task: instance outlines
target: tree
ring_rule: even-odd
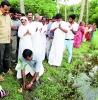
[[[87,0],[87,12],[86,16],[87,14],[86,19],[86,23],[88,24],[89,12],[89,1]]]
[[[81,10],[79,20],[79,22],[81,22],[83,18],[83,16],[85,5],[86,0],[82,0],[81,6]]]
[[[45,15],[49,17],[50,18],[56,14],[57,13],[56,2],[55,2],[52,0],[24,0],[25,12],[26,13],[29,11],[31,11],[33,14],[38,13],[41,15]],[[20,9],[20,5],[18,4],[20,4],[20,0],[9,0],[10,4],[11,2],[11,7],[13,7],[19,9]]]
[[[89,23],[96,23],[96,24],[98,28],[98,12],[97,14],[98,10],[98,5],[97,7],[98,3],[98,0],[92,0],[90,3],[90,9],[89,13],[90,11],[89,16]]]
[[[57,8],[59,14],[60,13],[60,9],[59,0],[56,0],[57,4]]]
[[[25,0],[20,0],[20,11],[23,13],[25,13],[24,1]]]
[[[63,0],[65,1],[65,22],[66,20],[67,13],[66,10],[66,4],[67,0]]]

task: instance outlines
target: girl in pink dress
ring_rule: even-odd
[[[80,25],[79,25],[77,33],[74,38],[74,46],[75,48],[79,48],[82,42],[84,31],[85,26],[84,28],[83,23],[84,22],[80,22]]]

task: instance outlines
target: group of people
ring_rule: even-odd
[[[42,62],[46,59],[51,66],[56,66],[58,69],[61,65],[61,64],[63,57],[63,53],[66,48],[68,51],[68,58],[67,63],[71,64],[72,56],[72,51],[73,47],[79,48],[82,42],[86,41],[91,39],[93,35],[93,31],[96,29],[96,25],[87,25],[83,22],[82,21],[79,25],[75,20],[76,16],[73,14],[69,16],[69,22],[67,22],[63,21],[62,17],[63,16],[59,13],[52,17],[52,19],[48,19],[48,17],[44,16],[40,16],[39,14],[35,14],[34,19],[33,21],[32,18],[33,16],[31,11],[26,14],[20,13],[17,9],[13,8],[10,8],[10,3],[7,1],[3,1],[2,3],[1,1],[0,12],[0,73],[4,72],[5,73],[6,73],[12,70],[8,70],[10,69],[11,65],[10,61],[17,62],[18,62],[15,69],[17,70],[17,78],[22,78],[22,84],[25,89],[30,89],[33,84],[34,81],[39,79],[39,75],[40,77],[44,72],[44,68]],[[31,81],[27,85],[25,82],[26,75],[30,74],[29,73],[33,76]],[[0,80],[3,79],[2,75],[0,79]],[[10,58],[11,55],[11,60]]]
[[[86,25],[85,22],[80,22],[77,33],[74,37],[74,46],[75,48],[79,48],[83,41],[84,42],[92,40],[93,35],[96,30],[96,25],[95,24],[91,25],[93,24]]]

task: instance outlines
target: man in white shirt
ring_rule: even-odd
[[[47,18],[48,17],[44,16],[42,18],[42,25],[43,25],[41,33],[42,39],[42,60],[46,59],[45,58],[45,54],[46,46],[46,40],[47,30],[47,26],[49,25],[46,24]]]
[[[28,22],[30,23],[34,22],[32,20],[32,12],[28,12],[27,14]]]
[[[49,56],[49,61],[47,62],[51,65],[55,66],[59,68],[61,65],[62,60],[63,56],[64,46],[65,34],[67,34],[69,28],[68,27],[67,23],[63,21],[62,20],[62,15],[61,14],[57,14],[56,17],[56,22],[53,23],[51,27],[50,32],[53,33],[54,31],[54,36],[53,40],[52,45]]]
[[[39,22],[40,18],[40,15],[39,14],[35,14],[34,18],[34,22],[31,23],[32,31],[33,35],[32,33],[32,40],[33,52],[41,55],[41,59],[42,57],[42,48],[43,50],[42,43],[42,36],[41,32],[43,27],[42,22]]]
[[[65,47],[66,48],[68,49],[68,63],[70,63],[72,58],[72,52],[74,40],[74,36],[77,32],[78,28],[78,24],[74,21],[76,17],[73,13],[72,15],[69,16],[69,19],[68,26],[70,30],[66,35],[65,38],[65,45],[64,43]]]

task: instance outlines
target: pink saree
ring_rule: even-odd
[[[72,45],[76,48],[79,48],[82,42],[83,35],[84,33],[84,28],[86,27],[82,26],[79,26],[78,29],[77,33],[74,38],[74,45]]]

